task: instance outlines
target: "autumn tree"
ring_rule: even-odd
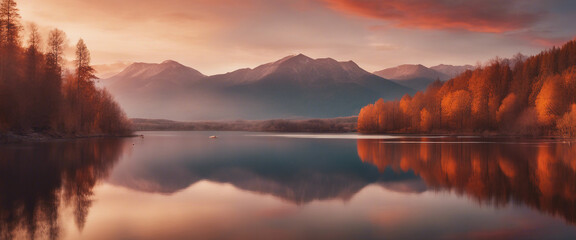
[[[47,48],[43,47],[42,37],[36,25],[32,24],[27,28],[28,36],[23,47],[20,38],[21,24],[15,0],[1,0],[0,5],[0,135],[9,132],[22,133],[35,132],[66,135],[116,134],[129,132],[129,122],[124,113],[109,93],[94,86],[94,70],[90,65],[90,53],[83,40],[78,41],[76,52],[76,70],[72,75],[64,68],[64,49],[66,38],[63,32],[56,29],[50,32],[47,38]]]
[[[470,115],[470,106],[471,100],[470,93],[465,90],[459,90],[449,94],[444,97],[441,102],[443,119],[445,119],[445,124],[448,128],[453,129],[461,129],[465,128]]]
[[[31,127],[37,130],[42,130],[47,128],[50,120],[50,110],[43,106],[44,101],[46,101],[46,97],[44,96],[49,89],[45,89],[44,82],[42,78],[41,79],[43,68],[43,55],[40,51],[41,47],[41,38],[36,25],[30,23],[29,28],[28,46],[25,51],[25,63],[26,67],[25,74],[25,79],[26,83],[29,87],[28,97],[24,99],[26,104],[26,119]]]
[[[43,109],[45,109],[48,114],[45,119],[49,119],[48,125],[52,126],[58,129],[63,129],[65,126],[56,126],[56,122],[62,122],[55,119],[58,116],[63,116],[59,114],[62,108],[62,74],[64,45],[66,37],[64,32],[58,29],[54,29],[48,34],[47,51],[45,58],[44,69],[44,77],[41,85],[44,90],[44,98]]]
[[[420,115],[420,125],[419,127],[420,131],[424,132],[428,132],[432,129],[433,125],[433,118],[431,113],[425,108],[421,110]]]
[[[536,99],[535,103],[536,109],[538,113],[538,118],[539,122],[542,126],[547,127],[551,126],[563,112],[564,105],[562,95],[562,90],[560,84],[560,78],[557,76],[553,76],[547,78],[542,87]]]
[[[423,104],[423,96],[421,92],[419,92],[413,97],[409,96],[411,95],[406,95],[401,99],[399,104],[402,115],[404,119],[402,119],[404,127],[407,131],[417,131],[420,124],[420,117],[418,113],[422,110]]]
[[[100,90],[100,101],[98,105],[97,115],[95,119],[101,132],[125,133],[130,131],[129,127],[130,123],[129,123],[125,114],[120,107],[114,100],[111,94],[105,90]]]
[[[570,111],[568,112],[557,121],[557,127],[561,135],[569,137],[576,137],[576,104],[572,104],[570,108]]]
[[[0,60],[0,77],[5,81],[14,81],[17,61],[14,61],[18,55],[20,34],[21,29],[20,22],[20,16],[18,12],[17,3],[13,0],[3,0],[0,4],[0,47],[2,54]]]
[[[576,43],[574,39],[560,48],[553,48],[531,57],[517,55],[512,59],[504,59],[496,58],[472,71],[467,71],[444,83],[435,82],[424,91],[413,96],[405,96],[399,101],[384,102],[380,100],[368,110],[359,116],[359,131],[376,132],[406,132],[415,131],[426,133],[433,131],[447,133],[468,131],[481,132],[485,131],[525,135],[556,134],[569,132],[570,127],[571,105],[576,103]],[[361,129],[360,122],[373,122],[372,126],[365,124]]]
[[[378,127],[377,120],[378,116],[374,109],[374,104],[369,104],[361,109],[360,114],[359,112],[358,127],[359,131],[366,132],[376,132]]]
[[[511,93],[505,98],[504,98],[496,114],[496,118],[499,126],[504,130],[510,129],[514,123],[518,114],[519,114],[521,109],[519,103],[518,98],[515,93]]]
[[[22,105],[18,98],[19,92],[23,89],[18,85],[21,77],[18,70],[18,65],[20,61],[19,49],[20,18],[15,0],[3,0],[0,4],[0,129],[5,128],[21,128],[19,125],[22,119]]]
[[[82,130],[85,126],[86,117],[88,111],[86,111],[90,106],[83,103],[93,96],[94,84],[92,80],[98,78],[94,75],[95,71],[90,64],[90,53],[82,38],[80,39],[76,45],[76,58],[75,62],[76,70],[76,94],[79,116],[79,126]]]
[[[19,23],[20,17],[16,2],[13,0],[3,0],[0,4],[0,20],[2,24],[2,35],[1,42],[3,46],[8,47],[16,48],[19,44],[19,33],[21,29],[20,22]]]

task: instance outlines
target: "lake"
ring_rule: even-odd
[[[0,145],[0,239],[576,239],[576,144],[555,140],[460,137],[362,136],[352,134],[282,134],[240,132],[140,132],[145,138],[97,139],[68,140],[36,143]],[[208,139],[212,135],[217,135],[218,139]]]

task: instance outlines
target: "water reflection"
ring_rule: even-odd
[[[385,171],[390,168],[400,172],[405,171],[413,172],[423,179],[428,187],[440,191],[450,191],[473,199],[482,205],[487,204],[500,207],[510,204],[522,204],[555,216],[560,216],[572,224],[576,224],[576,162],[574,158],[576,154],[576,145],[554,142],[533,142],[511,143],[496,139],[485,142],[440,142],[427,139],[412,139],[399,141],[369,140],[357,140],[358,153],[362,161],[373,164],[381,171]]]
[[[367,185],[377,183],[386,188],[404,192],[422,192],[426,187],[412,172],[398,173],[391,171],[380,172],[371,164],[359,161],[354,142],[349,140],[338,140],[298,139],[267,137],[248,137],[241,134],[229,133],[216,141],[208,141],[206,134],[184,134],[174,133],[169,137],[151,136],[136,144],[131,158],[124,161],[115,169],[110,179],[111,183],[142,191],[166,194],[173,194],[203,180],[220,183],[227,183],[246,191],[274,196],[294,204],[301,205],[314,201],[335,199],[347,201]]]
[[[0,239],[39,238],[58,239],[61,232],[61,221],[59,217],[61,208],[68,208],[72,209],[76,226],[80,230],[84,227],[89,209],[92,203],[93,189],[98,180],[106,177],[122,153],[123,147],[123,139],[90,139],[89,140],[13,145],[0,145]]]
[[[382,239],[384,235],[394,239],[447,239],[468,239],[477,234],[512,231],[514,236],[547,236],[553,233],[559,238],[576,235],[574,226],[559,224],[562,220],[550,217],[545,214],[559,216],[572,224],[576,223],[576,162],[576,146],[567,144],[541,141],[514,143],[497,140],[426,138],[371,140],[284,138],[269,136],[254,137],[241,133],[159,132],[145,133],[146,139],[101,139],[21,145],[0,145],[0,239],[24,238],[113,239],[175,239],[238,238],[238,232],[247,239],[267,239],[269,234],[277,233],[288,238],[338,239]],[[207,138],[211,135],[221,136],[216,142]],[[473,202],[491,207],[481,208]],[[539,211],[532,211],[522,206],[528,206]]]

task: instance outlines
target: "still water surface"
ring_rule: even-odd
[[[10,145],[0,145],[0,239],[576,239],[576,145],[560,141],[430,137],[359,136],[350,134],[334,135],[268,134],[233,132],[143,132],[146,138],[108,139],[91,139]],[[207,139],[211,135],[218,135],[219,139]]]

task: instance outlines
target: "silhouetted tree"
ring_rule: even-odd
[[[41,41],[37,26],[32,23],[29,28],[30,33],[28,40],[28,46],[25,53],[25,62],[26,66],[25,77],[26,84],[29,88],[28,95],[24,102],[26,107],[25,112],[25,118],[33,129],[40,130],[47,129],[50,118],[48,110],[42,106],[44,101],[46,100],[45,93],[48,91],[44,87],[42,76],[43,65],[43,55],[40,51],[40,47]]]
[[[75,62],[76,70],[76,84],[77,90],[76,95],[78,103],[80,117],[79,122],[80,129],[84,129],[85,115],[85,109],[83,108],[89,107],[83,104],[86,98],[90,98],[93,91],[91,91],[94,86],[94,84],[92,80],[96,78],[94,74],[95,70],[90,66],[90,53],[87,47],[81,38],[76,45],[76,58]]]
[[[10,131],[19,133],[32,131],[37,132],[69,134],[98,134],[125,133],[129,131],[129,123],[123,111],[106,91],[95,87],[93,82],[95,70],[90,66],[90,53],[83,40],[78,41],[76,52],[76,70],[74,74],[68,74],[64,69],[63,51],[66,38],[62,31],[55,29],[49,33],[46,54],[42,49],[42,39],[36,26],[32,23],[29,28],[29,34],[25,48],[20,44],[20,18],[15,0],[1,0],[0,5],[0,134]]]
[[[65,33],[58,29],[53,29],[49,34],[47,44],[47,50],[44,67],[44,78],[41,85],[44,90],[44,100],[42,107],[49,116],[44,115],[47,126],[60,130],[64,129],[64,125],[57,126],[55,122],[61,122],[57,118],[62,116],[61,110],[62,100],[62,75],[63,55],[65,39]]]
[[[15,1],[11,0],[3,0],[0,4],[0,89],[0,117],[0,128],[21,128],[20,124],[22,119],[22,103],[16,98],[20,95],[18,91],[23,89],[18,85],[21,77],[18,67],[20,54],[19,53],[20,49],[19,45],[20,19]]]

